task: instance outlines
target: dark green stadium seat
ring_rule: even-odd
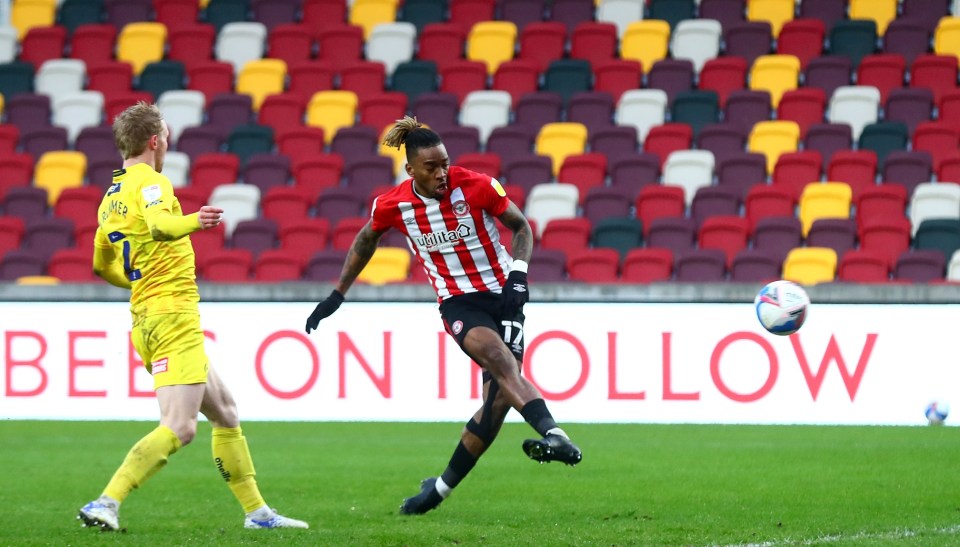
[[[435,92],[438,88],[438,72],[437,65],[431,61],[409,61],[398,65],[391,78],[390,88],[394,91],[406,93],[410,104],[414,103],[415,99],[421,94]]]
[[[272,151],[274,147],[274,134],[273,129],[268,126],[254,124],[238,125],[230,132],[227,142],[227,151],[237,155],[244,164],[252,155],[260,153],[268,153]]]
[[[558,93],[563,99],[565,105],[573,94],[591,90],[592,72],[590,63],[582,59],[562,59],[553,61],[549,64],[544,75],[544,83],[542,91]]]
[[[953,255],[960,247],[960,220],[943,218],[941,219],[930,219],[922,221],[914,237],[913,248],[920,250],[940,250],[944,255],[945,261],[949,262]]]
[[[685,19],[691,19],[695,17],[696,4],[699,3],[694,0],[651,0],[649,4],[649,19],[653,19],[666,20],[670,25],[672,31],[679,22]]]
[[[629,217],[609,217],[600,220],[593,228],[591,236],[591,243],[594,248],[611,248],[618,251],[622,260],[630,249],[641,247],[643,242],[641,220]]]
[[[671,122],[686,123],[692,127],[696,137],[701,129],[707,125],[718,123],[720,111],[718,94],[712,91],[690,91],[678,93],[674,99],[671,110]]]
[[[876,24],[873,20],[859,19],[838,21],[831,29],[829,38],[830,46],[830,54],[850,57],[854,70],[858,66],[862,58],[875,52],[878,34]]]
[[[185,75],[185,67],[181,62],[175,61],[161,61],[148,64],[139,77],[138,89],[152,93],[157,98],[166,91],[184,89]]]
[[[33,64],[28,62],[12,62],[10,63],[0,64],[0,92],[7,102],[12,97],[18,94],[32,92],[35,70]]]
[[[226,23],[246,21],[250,8],[248,0],[211,0],[202,14],[205,21],[213,25],[218,33]]]
[[[859,149],[868,149],[877,153],[878,167],[882,168],[885,159],[890,152],[898,150],[906,150],[909,139],[907,125],[901,122],[879,122],[865,126],[858,140]]]
[[[103,22],[103,0],[64,0],[58,11],[57,18],[58,23],[67,29],[68,33],[72,34],[76,27],[85,24],[98,24]]]
[[[404,21],[412,23],[416,26],[418,34],[422,31],[425,25],[433,23],[441,23],[445,21],[446,14],[448,6],[446,0],[406,0],[402,5],[402,9],[397,21]]]

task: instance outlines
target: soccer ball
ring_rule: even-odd
[[[803,288],[794,282],[785,280],[779,280],[770,283],[763,287],[757,295],[754,302],[756,313],[760,323],[770,333],[783,336],[792,334],[799,330],[805,321],[810,300]]]
[[[942,401],[931,401],[925,409],[925,415],[930,425],[942,425],[949,414],[949,405]]]

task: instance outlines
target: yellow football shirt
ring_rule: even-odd
[[[125,274],[131,282],[131,311],[135,318],[159,313],[182,312],[198,312],[199,294],[195,278],[195,256],[189,236],[170,241],[155,241],[151,235],[148,220],[152,216],[164,211],[177,216],[182,215],[182,211],[169,180],[144,162],[114,172],[113,184],[107,191],[98,210],[98,227],[94,243],[101,247],[113,246],[117,256],[122,258]]]

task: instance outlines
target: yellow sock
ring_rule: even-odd
[[[156,428],[137,442],[131,449],[124,460],[111,479],[103,493],[119,502],[123,501],[133,489],[137,488],[158,471],[167,463],[168,457],[181,448],[181,442],[172,430],[162,425]]]
[[[247,443],[240,428],[222,428],[214,427],[212,435],[212,455],[218,470],[247,514],[266,505],[259,491],[255,478],[255,471]]]

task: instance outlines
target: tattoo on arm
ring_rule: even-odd
[[[372,257],[376,249],[382,234],[374,231],[369,222],[360,231],[355,238],[349,250],[343,266],[337,288],[340,293],[345,294]]]
[[[533,233],[528,221],[516,205],[511,203],[499,219],[505,226],[513,231],[512,242],[512,250],[513,258],[529,262],[532,254],[533,242]]]

